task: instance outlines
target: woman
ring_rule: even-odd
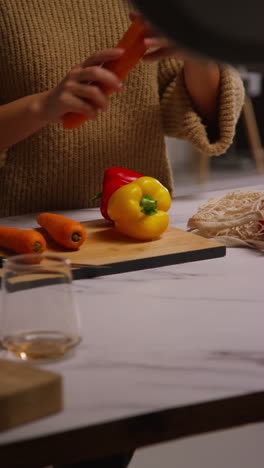
[[[164,137],[168,135],[186,139],[204,152],[215,155],[223,153],[231,143],[243,101],[243,86],[237,73],[230,67],[187,57],[183,57],[163,39],[156,37],[146,39],[148,46],[161,48],[140,62],[122,85],[114,75],[100,67],[101,63],[120,58],[123,51],[113,48],[130,24],[131,6],[124,0],[62,0],[58,1],[24,0],[0,1],[0,37],[1,41],[0,66],[0,152],[5,152],[5,159],[0,168],[0,217],[40,211],[81,208],[94,206],[91,197],[100,190],[104,170],[111,165],[123,166],[157,178],[172,191],[173,187],[171,169],[166,155]],[[69,111],[85,113],[90,120],[74,131],[65,131],[60,123],[64,114]],[[100,83],[109,84],[116,92],[110,99],[100,90]],[[89,80],[98,83],[88,85]]]
[[[231,143],[244,98],[243,85],[237,73],[230,67],[183,54],[167,41],[152,32],[145,43],[151,50],[123,83],[111,72],[100,65],[120,58],[124,50],[113,48],[131,23],[132,6],[123,0],[9,0],[0,0],[0,151],[2,155],[0,171],[0,217],[41,211],[86,208],[94,205],[90,198],[100,191],[103,173],[111,165],[129,168],[158,179],[173,192],[173,179],[165,148],[165,135],[186,139],[202,151],[211,155],[223,154]],[[64,130],[61,121],[66,112],[78,112],[87,115],[88,122],[73,131]],[[124,468],[132,456],[127,455],[90,463],[68,466]],[[110,86],[116,93],[109,99],[101,89],[100,84]]]

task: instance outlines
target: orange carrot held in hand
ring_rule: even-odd
[[[84,242],[86,238],[86,231],[84,227],[78,222],[68,218],[61,215],[50,213],[42,213],[38,215],[37,220],[38,224],[43,227],[56,242],[61,245],[70,249],[78,249]]]
[[[144,24],[138,17],[132,23],[116,47],[119,48],[124,49],[123,55],[117,60],[115,60],[104,65],[105,68],[116,74],[119,79],[123,81],[127,76],[130,71],[134,68],[145,53],[147,49],[144,43],[144,40],[147,34],[146,26]],[[85,115],[69,112],[63,118],[63,124],[64,128],[71,129],[78,127],[88,119]],[[102,86],[100,88],[109,96],[114,90]]]
[[[35,230],[25,229],[20,229],[8,227],[0,226],[0,247],[8,249],[13,251],[19,254],[34,254],[36,253],[41,254],[46,248],[46,242],[43,236],[39,232]]]

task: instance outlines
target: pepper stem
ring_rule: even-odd
[[[95,195],[91,198],[91,201],[94,201],[102,197],[102,192],[99,193]]]
[[[145,195],[141,200],[140,203],[142,213],[143,212],[147,215],[152,215],[156,214],[158,210],[157,202],[158,201],[149,195]]]

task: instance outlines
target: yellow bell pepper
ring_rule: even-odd
[[[115,191],[109,200],[107,212],[109,216],[114,223],[117,231],[130,237],[142,240],[151,240],[158,237],[167,229],[169,222],[169,216],[167,212],[171,205],[171,198],[168,190],[157,180],[151,177],[140,177],[134,181],[121,187]]]

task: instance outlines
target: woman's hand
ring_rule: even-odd
[[[57,123],[61,122],[64,115],[69,112],[73,112],[83,114],[89,119],[96,120],[99,110],[105,111],[108,106],[108,97],[100,88],[100,84],[107,86],[117,92],[122,90],[122,84],[116,75],[110,71],[103,68],[102,64],[118,59],[123,53],[123,49],[113,48],[97,53],[90,57],[81,64],[74,66],[57,87],[46,92],[42,93],[40,100],[38,102],[40,112],[44,121],[48,123]]]
[[[163,37],[148,23],[146,23],[147,29],[151,34],[145,39],[145,43],[148,48],[155,49],[145,54],[143,58],[144,62],[150,62],[157,61],[168,58],[174,58],[183,61],[184,65],[184,74],[185,84],[189,95],[196,110],[202,118],[205,124],[216,126],[217,122],[218,106],[220,83],[220,70],[218,64],[204,57],[197,56],[188,51],[178,47],[175,43]],[[129,18],[133,20],[140,15],[136,13],[132,13]]]
[[[155,61],[167,58],[176,58],[179,60],[184,60],[192,56],[182,49],[178,48],[173,42],[161,36],[157,30],[149,23],[145,20],[146,28],[148,32],[148,37],[146,37],[145,42],[147,48],[153,48],[156,50],[146,53],[142,60],[149,62]],[[139,13],[131,13],[129,16],[132,21],[137,18],[141,18],[144,22],[144,20]]]

